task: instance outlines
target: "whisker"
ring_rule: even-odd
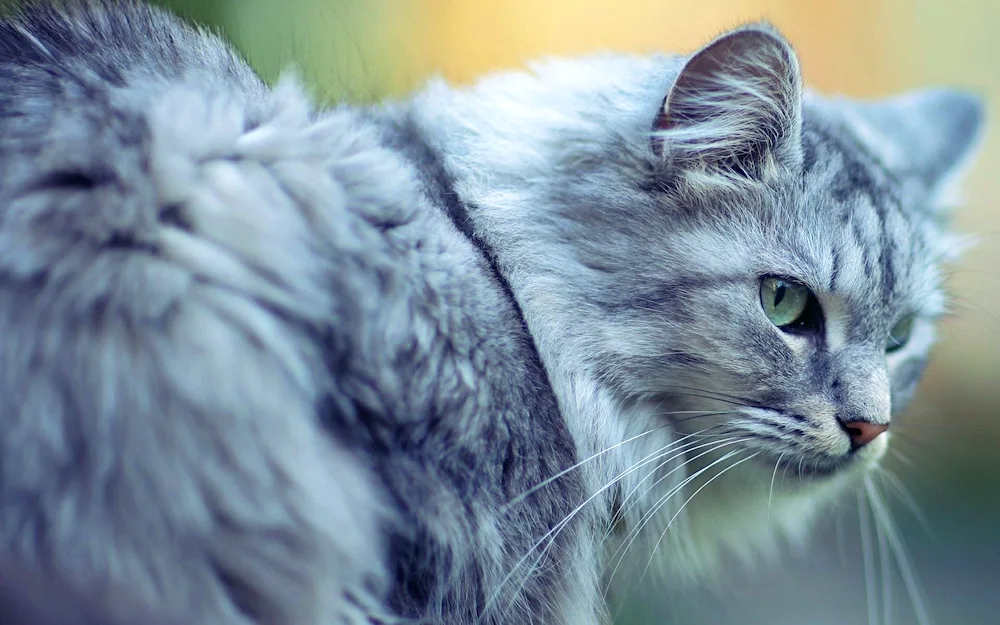
[[[728,439],[716,440],[707,443],[697,440],[687,442],[682,445],[677,445],[689,438],[702,438],[706,432],[720,426],[713,426],[682,437],[678,439],[668,447],[664,448],[662,453],[651,459],[652,463],[666,456],[671,456],[661,462],[632,488],[621,502],[618,513],[610,520],[608,531],[604,537],[606,541],[617,523],[625,519],[633,504],[625,506],[644,482],[654,475],[671,461],[682,456],[687,453],[723,442]],[[725,436],[724,432],[714,436]],[[650,488],[660,482],[656,481]],[[643,462],[644,466],[649,462]]]
[[[919,625],[931,625],[932,620],[923,598],[923,591],[916,574],[912,561],[894,521],[881,493],[870,478],[865,479],[865,488],[877,523],[881,524],[885,533],[888,544],[899,569]]]
[[[606,594],[610,589],[614,578],[623,561],[626,554],[645,526],[655,515],[662,505],[685,485],[702,473],[704,468],[691,476],[687,477],[673,487],[651,506],[650,510],[645,512],[636,526],[630,529],[615,552],[608,558],[608,562],[602,570],[602,576],[618,555],[621,554],[605,588]],[[731,443],[729,439],[705,452],[687,460],[656,481],[653,485],[646,489],[647,493],[666,477],[697,459]],[[668,459],[659,465],[657,470],[665,465],[672,459]]]
[[[893,446],[890,446],[888,449],[891,454],[896,458],[908,466],[912,468],[916,466],[912,459],[908,456]]]
[[[1000,319],[993,312],[982,306],[980,306],[970,300],[961,297],[955,294],[951,294],[951,302],[952,306],[961,306],[965,308],[969,311],[982,314],[988,317],[993,321],[1000,325]]]
[[[874,568],[871,533],[871,523],[868,506],[865,497],[865,491],[859,490],[857,494],[859,515],[860,533],[864,573],[864,581],[869,625],[876,625],[877,619],[877,599],[874,593]]]
[[[703,411],[688,411],[691,412],[698,412],[698,414],[678,419],[671,419],[670,424],[679,424],[696,419],[713,416],[717,416],[729,414],[735,414],[730,410],[726,411],[717,411],[713,412]]]
[[[725,411],[709,411],[684,410],[676,411],[657,412],[658,415],[682,414],[692,414],[696,416],[669,422],[649,429],[596,453],[585,459],[557,473],[513,498],[501,507],[501,513],[522,502],[528,497],[553,482],[594,460],[622,446],[656,432],[670,427],[674,424],[693,418],[704,416],[716,416],[729,413]],[[703,432],[713,428],[706,428]]]
[[[689,452],[726,442],[733,439],[723,439],[695,445],[701,441],[692,441],[677,448],[670,449],[667,453],[661,454],[652,460],[657,460],[665,455],[674,454],[662,461],[647,475],[640,480],[628,493],[621,503],[619,514],[616,514],[609,525],[609,530],[605,535],[605,540],[609,537],[616,523],[624,519],[629,511],[636,505],[636,501],[630,501],[642,484],[673,460]],[[702,456],[700,455],[686,461],[681,465],[665,475],[659,478],[647,488],[647,492],[672,473],[692,461]],[[688,435],[677,441],[680,441],[695,435]],[[708,453],[725,445],[722,445],[704,453]],[[699,434],[713,428],[709,428],[701,430]],[[630,505],[625,506],[626,502]]]
[[[948,422],[926,419],[928,420],[912,420],[902,423],[895,435],[898,437],[900,432],[904,432],[910,429],[922,429],[943,428],[949,430],[961,430],[967,432],[993,432],[993,425],[985,422],[980,423],[958,420]]]
[[[623,541],[623,545],[619,547],[609,559],[603,571],[606,571],[611,562],[617,557],[617,562],[606,586],[606,592],[610,587],[616,574],[624,561],[625,556],[643,529],[658,512],[676,493],[681,491],[685,486],[713,466],[727,459],[742,450],[735,450],[714,461],[687,477],[668,491],[644,514],[636,528],[632,529]],[[727,446],[740,443],[750,439],[748,438],[728,440],[700,454],[689,459],[660,478],[650,486],[647,492],[656,486],[660,481],[694,461]]]
[[[749,439],[735,439],[729,438],[715,441],[688,448],[660,462],[656,468],[633,488],[626,500],[633,496],[643,481],[654,475],[673,460],[688,453],[707,447],[711,448],[697,455],[687,459],[682,463],[661,476],[648,487],[645,492],[649,493],[661,482],[669,476],[700,458],[730,445],[742,442]],[[631,529],[623,541],[632,538],[629,545],[625,546],[626,551],[638,534],[653,516],[663,501],[685,485],[692,478],[688,476],[684,481],[676,485],[640,517],[639,523],[635,529]],[[623,509],[620,518],[624,518],[638,503],[637,499]],[[618,554],[618,549],[609,559],[609,563],[605,568],[610,565],[610,561]],[[606,534],[605,539],[611,534]]]
[[[686,499],[670,519],[654,545],[651,552],[650,557],[644,570],[640,576],[640,580],[644,577],[652,563],[657,549],[662,540],[666,535],[669,529],[688,504],[703,490],[714,481],[723,475],[741,464],[750,460],[758,456],[761,452],[756,452],[751,455],[737,461],[728,466],[717,473],[698,488]],[[719,460],[727,458],[734,454],[738,453],[743,450],[734,450]]]
[[[874,526],[876,531],[876,540],[880,565],[880,571],[882,579],[882,591],[883,625],[892,625],[892,588],[891,584],[892,578],[887,542],[884,530],[880,524],[876,522]]]
[[[847,569],[850,565],[851,560],[848,555],[847,549],[846,530],[846,524],[844,515],[835,515],[835,541],[841,566]]]
[[[928,456],[928,460],[924,460],[919,463],[913,462],[909,449],[904,453],[904,448],[914,448],[919,452],[921,447],[927,444],[925,441],[900,437],[900,433],[897,433],[892,445],[889,446],[888,451],[896,458],[902,461],[907,465],[907,471],[908,475],[913,475],[917,477],[930,478],[934,472],[932,466],[934,461],[934,456]]]
[[[709,394],[690,391],[678,392],[674,391],[672,394],[679,397],[691,397],[700,399],[704,399],[726,403],[736,406],[744,407],[748,407],[748,404],[732,399],[724,397],[714,396]]]
[[[615,578],[629,550],[650,519],[656,516],[662,507],[688,484],[707,471],[714,465],[726,460],[739,452],[741,450],[734,450],[692,474],[681,481],[660,498],[655,504],[643,517],[637,527],[626,536],[627,544],[623,543],[609,559],[608,563],[602,571],[602,575],[620,551],[621,554],[605,586],[605,594],[609,592]],[[645,576],[645,568],[642,575]]]
[[[614,485],[624,477],[655,460],[654,456],[663,453],[676,443],[672,442],[664,448],[656,450],[617,475],[575,508],[528,549],[499,584],[489,600],[484,607],[478,622],[486,615],[499,597],[502,590],[520,568],[543,543],[548,543],[529,568],[520,585],[523,588],[557,538],[562,529],[566,527],[573,518],[591,502]]]
[[[768,514],[770,519],[771,510],[771,506],[773,494],[775,480],[779,466],[784,455],[783,451],[778,457],[775,463],[774,469],[770,483],[769,493],[768,498]]]
[[[878,474],[885,482],[892,486],[896,493],[920,524],[928,536],[934,537],[935,533],[931,524],[928,518],[915,499],[900,479],[891,471],[881,466]]]
[[[685,393],[675,393],[678,395],[686,395],[725,402],[746,407],[758,407],[755,403],[741,397],[719,391],[712,390],[680,385],[665,385],[659,390],[680,391],[685,391]]]
[[[501,513],[523,501],[529,496],[534,493],[562,477],[592,461],[628,443],[644,437],[654,432],[668,427],[672,424],[667,423],[647,430],[613,445],[567,468],[544,480],[540,483],[514,498],[501,507]]]

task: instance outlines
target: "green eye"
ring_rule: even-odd
[[[886,351],[890,353],[900,349],[907,343],[911,336],[914,324],[914,320],[913,316],[908,316],[899,321],[890,331],[886,347]]]
[[[760,296],[761,303],[766,316],[775,326],[782,328],[800,320],[806,311],[812,295],[810,290],[805,286],[777,278],[766,278],[761,281]]]

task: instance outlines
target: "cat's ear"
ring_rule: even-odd
[[[801,115],[802,85],[798,61],[790,45],[777,31],[764,23],[740,28],[720,36],[692,56],[684,65],[671,88],[654,123],[651,143],[654,151],[679,166],[707,167],[728,173],[757,177],[767,163],[779,163],[792,167],[801,163]]]
[[[904,179],[915,179],[930,192],[932,203],[939,206],[948,206],[957,202],[958,188],[971,164],[983,135],[985,113],[982,101],[978,96],[950,89],[936,89],[919,91],[873,102],[858,103],[848,109],[848,122],[857,137],[894,173]]]

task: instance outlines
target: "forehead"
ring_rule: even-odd
[[[817,290],[841,301],[856,315],[889,318],[908,313],[938,314],[940,310],[938,255],[939,225],[925,207],[925,198],[917,196],[845,129],[835,124],[806,117],[803,128],[803,168],[801,180],[791,194],[792,210],[780,211],[794,224],[796,252],[806,262],[809,275],[803,277]]]

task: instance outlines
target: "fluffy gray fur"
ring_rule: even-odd
[[[982,108],[974,97],[943,90],[866,103],[804,94],[795,54],[777,32],[760,24],[731,31],[691,56],[610,56],[553,61],[489,77],[465,91],[434,83],[410,100],[369,109],[316,110],[292,80],[267,88],[219,39],[132,1],[31,7],[0,25],[0,418],[0,549],[93,593],[111,588],[158,613],[185,623],[315,625],[391,622],[584,625],[605,620],[602,585],[620,580],[619,561],[656,559],[672,576],[705,573],[729,550],[748,557],[803,534],[811,517],[878,463],[890,436],[853,450],[841,421],[890,422],[918,380],[944,302],[939,264],[956,251],[939,206],[979,135]],[[822,308],[822,332],[790,335],[771,324],[760,309],[759,283],[765,275],[788,276],[811,288]],[[913,339],[887,356],[888,329],[910,313],[917,317]]]

